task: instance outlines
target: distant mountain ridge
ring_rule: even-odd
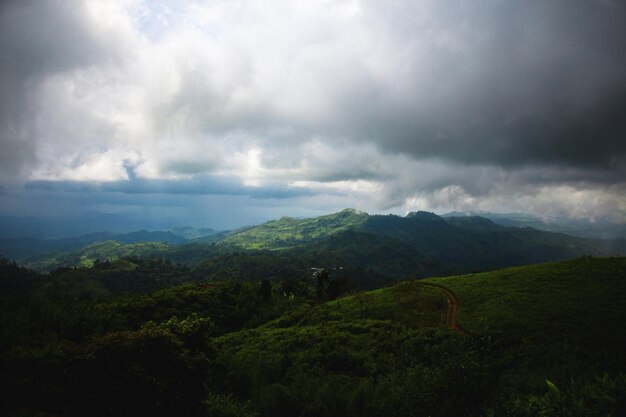
[[[95,241],[64,253],[44,254],[29,258],[24,263],[39,270],[48,270],[61,266],[90,265],[94,260],[131,256],[164,258],[187,265],[199,265],[215,257],[226,256],[231,267],[239,262],[231,256],[244,252],[257,252],[263,264],[270,256],[292,264],[296,258],[301,270],[318,266],[361,268],[389,277],[401,277],[457,274],[509,266],[570,259],[583,255],[605,256],[626,253],[626,241],[590,239],[543,231],[528,227],[506,227],[481,216],[444,217],[425,211],[412,212],[403,217],[395,215],[372,215],[353,209],[346,209],[336,213],[312,218],[284,217],[255,226],[251,226],[228,232],[209,231],[210,235],[190,240],[172,233],[140,231],[122,235],[96,234],[80,241],[104,237],[105,242]],[[227,267],[218,260],[211,263],[209,274],[219,277],[221,269]],[[246,271],[257,271],[262,265],[254,266],[255,259],[249,258]],[[190,236],[189,230],[184,228],[176,232]],[[264,273],[271,274],[271,268],[265,268]]]
[[[105,231],[58,239],[24,238],[0,238],[0,254],[10,259],[23,260],[37,254],[48,253],[52,254],[73,251],[97,242],[108,241],[115,241],[120,243],[129,244],[144,242],[161,242],[175,245],[189,242],[195,239],[201,239],[221,233],[213,229],[204,228],[200,229],[189,227],[180,227],[165,231],[155,231],[139,230],[127,233],[116,233]]]
[[[315,258],[331,260],[336,264],[373,267],[381,272],[390,271],[423,275],[435,273],[456,273],[557,260],[571,259],[583,255],[612,255],[626,252],[626,242],[606,240],[581,238],[524,227],[506,227],[479,216],[445,218],[429,212],[412,212],[403,217],[395,215],[371,215],[352,209],[346,209],[336,213],[309,219],[297,219],[286,217],[256,226],[233,232],[215,245],[248,250],[285,250],[302,254],[312,262]]]
[[[626,239],[626,222],[621,224],[608,221],[604,219],[576,219],[561,217],[544,218],[526,213],[495,213],[479,211],[470,211],[466,212],[456,211],[441,215],[445,218],[451,218],[474,217],[478,216],[489,219],[498,224],[503,226],[522,227],[531,227],[539,230],[563,233],[580,237],[610,239]]]

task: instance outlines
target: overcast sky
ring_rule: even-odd
[[[463,0],[369,1],[314,0],[212,1],[154,0],[5,0],[0,3],[0,215],[57,217],[102,214],[229,228],[286,215],[311,216],[351,207],[373,212],[477,210],[626,221],[626,6],[619,0],[539,0],[535,1]]]

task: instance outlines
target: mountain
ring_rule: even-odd
[[[22,260],[39,253],[58,253],[70,251],[90,244],[94,242],[112,239],[116,235],[110,232],[97,232],[69,238],[55,239],[19,238],[4,238],[0,239],[0,254],[11,259]]]
[[[623,247],[619,242],[585,239],[557,233],[550,233],[530,228],[504,227],[488,219],[480,217],[456,217],[444,218],[428,212],[413,212],[404,217],[393,215],[369,215],[350,208],[337,213],[310,219],[296,219],[286,217],[260,225],[233,232],[216,244],[243,249],[260,249],[279,250],[300,248],[309,252],[327,247],[326,252],[351,252],[356,254],[360,252],[359,245],[354,243],[355,239],[370,243],[374,240],[387,239],[384,246],[410,249],[414,256],[447,265],[451,270],[458,265],[465,269],[472,264],[489,268],[550,260],[567,259],[586,254],[614,254]],[[363,233],[369,235],[367,239],[358,235]],[[381,249],[381,253],[393,252]]]
[[[587,239],[525,227],[505,227],[483,217],[443,217],[427,212],[413,212],[404,217],[393,215],[371,215],[352,209],[346,209],[337,213],[308,219],[285,217],[256,226],[252,226],[229,232],[217,232],[189,241],[171,232],[152,232],[142,231],[110,237],[104,242],[60,253],[45,254],[26,258],[22,263],[38,270],[47,270],[62,266],[89,265],[97,259],[119,258],[125,256],[157,257],[192,266],[202,266],[205,276],[227,276],[236,277],[240,274],[260,279],[303,273],[313,267],[336,268],[342,267],[349,268],[351,276],[362,286],[369,288],[404,278],[457,274],[540,262],[570,259],[583,255],[608,255],[626,253],[626,241]],[[260,253],[244,257],[236,254],[255,252]],[[165,242],[159,245],[149,245],[150,242]],[[190,229],[182,229],[178,233],[187,233]]]
[[[299,219],[291,217],[285,217],[256,226],[249,227],[234,231],[219,242],[219,244],[246,249],[282,249],[291,248],[302,244],[306,244],[323,239],[346,230],[357,228],[368,220],[368,214],[352,209],[345,209],[340,212],[315,218]]]
[[[128,244],[143,242],[163,242],[173,244],[179,244],[189,241],[169,231],[151,231],[141,230],[136,232],[124,233],[98,232],[66,238],[58,239],[16,238],[8,238],[0,239],[0,254],[8,258],[22,261],[35,256],[38,258],[47,257],[76,250],[92,244],[96,242],[113,241]]]
[[[586,239],[568,236],[563,234],[544,232],[530,228],[503,227],[481,217],[444,219],[431,213],[410,213],[407,217],[392,216],[368,216],[365,221],[352,229],[332,235],[325,239],[292,250],[309,259],[318,259],[318,265],[336,265],[371,268],[378,273],[392,277],[424,277],[430,275],[446,275],[487,270],[509,266],[568,259],[587,254],[602,255],[625,253],[625,242]]]
[[[457,218],[478,216],[487,218],[500,225],[512,227],[530,227],[545,231],[564,233],[575,236],[591,238],[612,239],[626,239],[626,223],[617,223],[603,219],[576,219],[564,217],[556,217],[544,218],[530,214],[520,213],[494,213],[477,211],[475,212],[464,212],[454,211],[441,216],[447,218],[453,217]]]
[[[121,243],[118,241],[107,240],[95,242],[75,250],[51,255],[47,254],[35,255],[24,261],[25,265],[37,271],[49,271],[61,267],[92,267],[97,260],[115,260],[126,257],[140,257],[151,258],[158,257],[172,249],[172,245],[165,242],[151,242],[143,241],[131,243]]]

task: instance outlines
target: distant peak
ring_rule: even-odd
[[[367,215],[367,213],[363,211],[352,208],[346,208],[339,212],[339,213],[348,214],[364,215],[363,214]]]
[[[424,211],[418,211],[416,212],[410,212],[405,216],[408,218],[412,218],[435,220],[441,220],[441,217],[435,214],[435,213]]]

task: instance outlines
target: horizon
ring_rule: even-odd
[[[204,224],[186,224],[178,222],[174,219],[165,219],[155,223],[154,221],[142,222],[135,218],[111,217],[102,216],[81,218],[47,219],[32,217],[0,217],[0,239],[35,239],[54,240],[78,237],[102,233],[109,233],[120,235],[138,232],[173,232],[177,229],[189,228],[197,230],[208,229],[218,232],[229,232],[261,225],[284,218],[307,219],[338,214],[345,211],[351,211],[369,216],[390,216],[407,217],[413,213],[425,213],[434,214],[442,218],[459,217],[482,217],[502,226],[527,227],[531,221],[530,227],[540,230],[564,232],[573,236],[588,237],[599,237],[605,239],[615,239],[626,238],[626,225],[616,225],[606,221],[557,217],[545,218],[527,213],[515,212],[503,213],[479,211],[450,211],[443,213],[425,210],[416,210],[402,213],[386,212],[373,213],[351,207],[347,207],[340,210],[313,215],[296,216],[285,214],[270,218],[263,219],[256,223],[241,224],[230,228],[222,228]]]
[[[58,234],[81,230],[160,230],[183,225],[229,230],[285,216],[314,217],[352,206],[371,214],[405,214],[410,211],[520,213],[546,218],[626,225],[626,25],[626,6],[620,2],[575,0],[567,3],[442,3],[430,0],[381,6],[377,2],[352,0],[224,3],[167,0],[81,1],[4,1],[0,6],[0,92],[0,234],[22,226]]]

